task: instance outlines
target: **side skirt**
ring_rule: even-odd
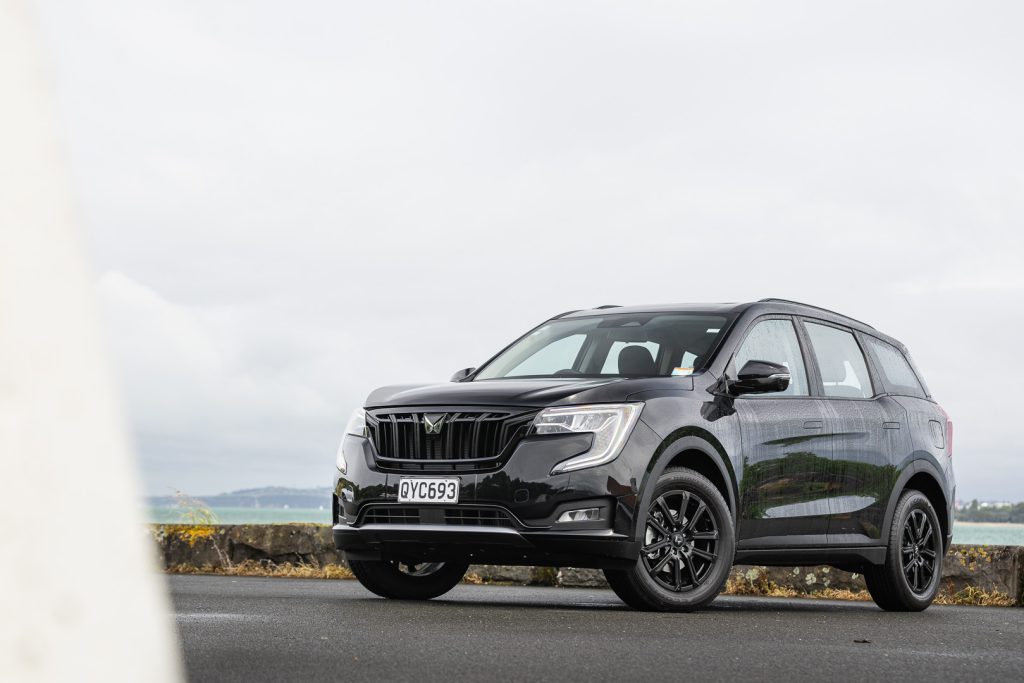
[[[879,565],[885,563],[887,547],[877,545],[875,546],[776,548],[746,549],[737,549],[734,563],[776,566],[832,565],[840,568],[855,567],[866,564]]]

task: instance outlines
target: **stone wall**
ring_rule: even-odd
[[[232,525],[181,525],[168,524],[152,526],[164,568],[176,565],[189,565],[200,567],[222,568],[249,560],[264,561],[276,564],[288,563],[321,566],[332,564],[344,564],[343,554],[335,549],[330,527],[325,525],[304,524]]]
[[[275,564],[302,564],[320,567],[345,564],[343,553],[334,549],[330,526],[308,524],[281,524],[277,525],[154,525],[153,532],[165,568],[181,565],[219,569],[251,560]],[[970,587],[1009,595],[1018,605],[1024,601],[1024,547],[954,545],[944,560],[943,584],[954,592]],[[811,593],[826,588],[861,590],[865,588],[861,576],[828,567],[771,567],[738,565],[732,569],[731,578],[737,582],[748,582],[753,586],[775,585],[800,592]],[[600,570],[565,568],[510,567],[491,565],[474,565],[469,571],[481,580],[518,584],[553,585],[572,587],[605,587],[606,583]]]

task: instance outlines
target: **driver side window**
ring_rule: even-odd
[[[752,328],[734,356],[732,371],[734,378],[746,362],[753,360],[767,361],[782,364],[788,368],[792,376],[787,391],[765,394],[764,397],[793,396],[807,396],[809,392],[806,372],[794,325],[790,320],[777,319],[761,321]]]

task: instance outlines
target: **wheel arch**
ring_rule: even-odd
[[[674,432],[664,439],[652,458],[640,492],[634,530],[636,538],[640,538],[647,511],[652,501],[654,485],[665,470],[671,467],[685,467],[706,476],[722,494],[729,509],[735,527],[738,515],[736,485],[733,468],[724,447],[712,434],[697,428],[684,428]]]
[[[904,470],[893,490],[894,494],[888,504],[885,516],[883,529],[887,530],[891,529],[893,516],[899,499],[906,490],[915,490],[919,491],[928,498],[938,517],[943,536],[944,550],[948,550],[952,530],[949,512],[949,499],[944,487],[940,482],[944,479],[935,466],[925,459],[918,459]]]

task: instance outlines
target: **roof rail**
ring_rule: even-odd
[[[558,319],[579,311],[581,309],[576,309],[568,311],[556,315],[549,319],[552,320]]]
[[[826,308],[788,299],[770,297],[758,300],[759,303],[765,303],[767,302],[792,304],[806,307],[829,313],[858,323],[875,330],[874,326],[846,315]]]
[[[585,309],[576,309],[561,313],[549,319],[552,320],[559,319],[574,313],[579,312]],[[615,308],[622,307],[619,305],[615,305],[608,304],[604,305],[598,306],[592,309],[586,309],[589,310],[598,310]]]

